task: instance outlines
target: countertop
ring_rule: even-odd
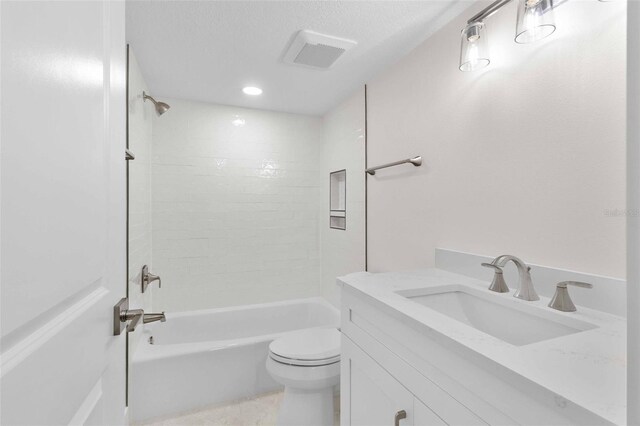
[[[385,273],[358,272],[337,278],[339,285],[348,287],[376,300],[380,306],[392,314],[401,315],[450,339],[469,349],[478,356],[487,357],[515,373],[584,408],[610,422],[621,425],[626,423],[626,318],[578,306],[578,312],[564,313],[548,308],[549,298],[541,297],[539,301],[523,301],[512,297],[514,292],[500,294],[487,290],[490,283],[438,269],[427,269],[416,271]],[[594,325],[593,329],[522,346],[512,345],[395,293],[396,291],[433,287],[451,284],[468,286],[479,291],[485,291],[493,297],[510,299],[508,303],[520,303],[542,310],[541,314],[565,316]],[[575,291],[589,291],[581,289],[569,289]]]

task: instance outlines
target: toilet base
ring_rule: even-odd
[[[268,371],[275,380],[285,386],[283,401],[278,416],[278,426],[333,426],[334,404],[333,396],[335,387],[339,384],[340,376],[340,361],[328,365],[314,366],[300,366],[288,365],[276,362],[268,355],[266,365]]]
[[[312,390],[298,389],[289,387],[285,387],[284,398],[278,416],[278,426],[333,426],[334,412],[334,406],[333,387],[329,387],[322,389]]]

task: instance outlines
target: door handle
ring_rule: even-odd
[[[129,309],[129,302],[127,298],[122,298],[114,307],[114,335],[120,335],[123,331],[126,324],[126,332],[133,332],[141,322],[146,324],[158,321],[165,322],[166,320],[165,313],[151,313],[145,314],[142,309]]]
[[[122,298],[114,307],[113,319],[114,323],[114,335],[116,336],[121,334],[126,325],[127,332],[134,331],[137,326],[143,318],[145,312],[141,309],[137,309],[129,310],[129,302],[127,298]]]
[[[140,322],[144,315],[144,311],[141,309],[135,309],[131,310],[126,310],[121,313],[121,322],[126,323],[128,320],[129,322],[126,328],[127,332],[131,332],[135,330],[137,326]]]
[[[401,410],[395,413],[394,426],[400,426],[400,420],[405,419],[407,418],[407,414],[405,410]]]

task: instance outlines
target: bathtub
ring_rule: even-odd
[[[236,400],[279,389],[279,385],[268,375],[265,364],[269,343],[284,333],[301,329],[339,326],[339,311],[322,298],[311,298],[282,302],[217,309],[166,314],[167,322],[144,325],[143,340],[134,354],[130,370],[130,388],[129,395],[130,419],[134,422],[191,410],[204,406]]]

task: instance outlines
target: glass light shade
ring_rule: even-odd
[[[461,43],[460,62],[459,69],[464,72],[473,71],[485,67],[490,64],[488,43],[484,23],[480,22],[474,22],[466,26],[461,35]]]
[[[534,42],[550,35],[554,32],[556,28],[553,9],[553,0],[519,0],[518,9],[515,42],[522,44]]]

